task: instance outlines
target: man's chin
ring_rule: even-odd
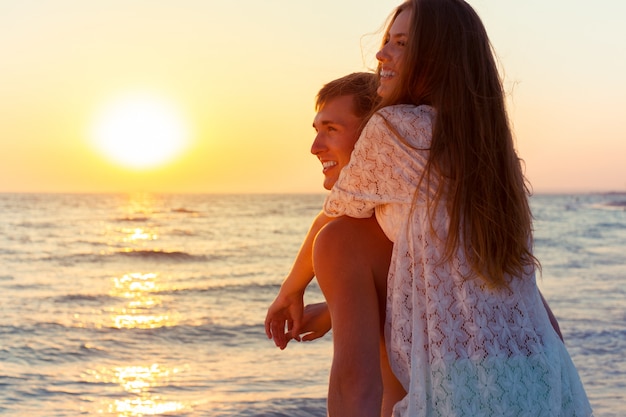
[[[327,177],[326,175],[323,183],[323,187],[327,190],[331,190],[333,186],[334,186],[338,179],[338,175],[333,175],[329,173],[327,173]]]

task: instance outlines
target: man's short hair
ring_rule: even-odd
[[[327,102],[338,97],[352,95],[354,102],[354,112],[357,117],[364,118],[370,115],[379,100],[377,92],[378,82],[378,78],[375,73],[361,72],[356,72],[332,81],[324,85],[317,94],[315,109],[317,112]]]

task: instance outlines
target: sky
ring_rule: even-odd
[[[384,22],[399,0],[323,0],[0,0],[0,192],[55,192],[288,193],[323,192],[321,166],[309,150],[313,138],[314,96],[324,83],[349,73],[373,69]],[[626,2],[619,0],[584,1],[580,0],[469,0],[484,22],[501,64],[516,144],[534,192],[598,192],[626,190],[626,30]],[[94,132],[101,121],[104,108],[134,94],[163,103],[185,128],[186,148],[159,165],[147,168],[126,167],[112,159],[95,144]]]

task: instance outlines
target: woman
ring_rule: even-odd
[[[381,104],[364,129],[351,158],[325,202],[324,209],[328,216],[370,217],[374,212],[380,225],[394,245],[388,279],[386,331],[389,361],[408,395],[394,407],[394,416],[588,416],[592,414],[582,385],[564,345],[550,323],[536,285],[535,272],[539,265],[532,253],[532,222],[525,183],[506,116],[504,95],[489,41],[480,19],[468,4],[460,0],[409,0],[397,8],[387,29],[382,49],[378,52]],[[364,322],[360,319],[372,297],[368,283],[362,289],[331,278],[332,248],[341,232],[349,232],[349,224],[333,221],[318,233],[314,249],[314,270],[328,302],[336,340],[329,395],[329,416],[374,416],[366,396],[380,394],[378,376],[360,371],[376,358],[372,342],[358,337]]]

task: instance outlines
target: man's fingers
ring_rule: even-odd
[[[290,330],[290,334],[292,338],[298,341],[301,341],[300,335],[301,331],[302,323],[301,319],[294,319]]]
[[[270,320],[267,318],[266,318],[264,326],[265,326],[265,332],[268,338],[268,339],[272,339],[272,333],[270,327]]]
[[[301,341],[311,341],[316,339],[319,337],[316,333],[312,332],[308,332],[310,333],[306,333],[303,335],[301,335]]]

